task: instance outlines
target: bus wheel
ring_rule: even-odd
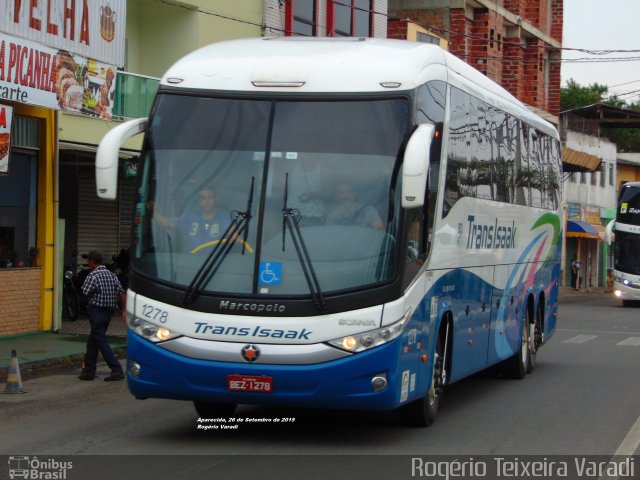
[[[541,324],[544,313],[544,307],[541,300],[534,323],[530,318],[527,319],[529,327],[528,336],[528,350],[527,373],[531,373],[536,367],[536,357],[537,351],[541,344],[542,340],[542,328]],[[527,309],[526,317],[531,317]]]
[[[194,401],[194,406],[197,413],[201,418],[214,418],[227,417],[233,415],[236,409],[237,404],[225,404],[202,401]]]
[[[522,325],[519,351],[512,357],[505,361],[505,373],[508,377],[516,379],[524,379],[529,368],[530,352],[529,348],[530,316],[529,309],[527,308],[524,315]]]
[[[443,390],[446,374],[444,370],[445,361],[444,356],[444,341],[441,335],[437,342],[433,365],[431,385],[427,395],[400,408],[399,411],[401,419],[406,425],[424,427],[429,426],[433,424],[441,402]]]

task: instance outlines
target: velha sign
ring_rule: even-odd
[[[48,46],[119,67],[124,65],[126,18],[126,0],[71,0],[0,0],[0,32],[30,40]]]

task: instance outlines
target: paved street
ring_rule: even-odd
[[[28,394],[0,396],[4,421],[0,436],[0,454],[97,455],[123,454],[234,455],[473,455],[587,455],[638,454],[640,403],[640,310],[624,308],[607,294],[562,299],[559,327],[552,339],[539,354],[537,369],[522,382],[483,374],[452,385],[445,392],[446,401],[434,426],[426,429],[401,427],[393,413],[336,412],[282,409],[240,406],[236,417],[266,419],[268,423],[242,423],[237,428],[204,431],[197,429],[197,418],[191,403],[163,400],[137,401],[129,395],[125,383],[79,382],[75,372],[36,378],[25,383]],[[108,371],[104,365],[98,374],[107,375]],[[293,420],[275,423],[276,418]]]

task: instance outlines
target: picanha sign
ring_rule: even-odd
[[[30,41],[0,33],[0,100],[37,105],[48,108],[74,112],[105,119],[111,119],[115,87],[116,70],[115,66],[98,62],[64,50],[52,48]]]

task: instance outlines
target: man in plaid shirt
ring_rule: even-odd
[[[126,295],[117,277],[104,266],[102,256],[99,252],[94,250],[87,255],[88,265],[91,271],[88,275],[82,287],[82,293],[89,298],[89,320],[91,329],[87,344],[83,370],[79,378],[83,380],[93,380],[95,377],[98,352],[100,352],[111,370],[111,374],[103,380],[107,381],[116,381],[124,379],[124,373],[109,344],[106,334],[110,322],[111,316],[117,305],[118,295],[121,299],[123,320],[126,320],[126,309],[125,305]]]

